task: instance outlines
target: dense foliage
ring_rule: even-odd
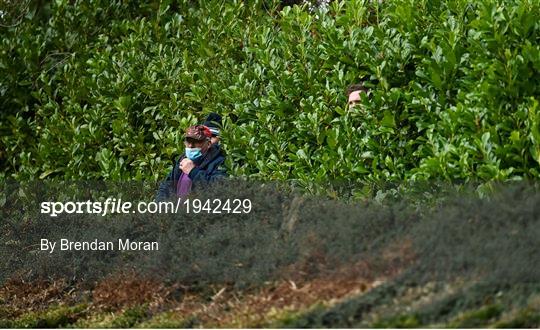
[[[294,180],[304,186],[312,182],[339,180],[368,183],[430,179],[459,180],[508,180],[540,177],[540,110],[537,105],[540,92],[540,2],[530,0],[436,1],[334,1],[326,8],[286,7],[267,1],[155,1],[143,6],[122,1],[68,1],[32,2],[18,24],[0,28],[0,172],[20,179],[57,177],[67,179],[157,179],[164,176],[172,158],[182,152],[182,130],[189,125],[203,120],[211,110],[225,115],[223,142],[229,155],[227,164],[231,173],[267,179]],[[345,86],[366,78],[373,89],[372,100],[364,100],[362,108],[347,112]]]
[[[206,315],[216,313],[216,290],[228,291],[218,328],[231,328],[225,315],[235,314],[234,302],[239,302],[243,310],[256,305],[255,313],[261,314],[275,304],[274,312],[265,316],[272,321],[283,321],[268,328],[374,327],[373,313],[394,318],[377,327],[399,328],[410,322],[409,327],[461,327],[486,325],[504,319],[502,314],[531,305],[529,325],[516,327],[538,327],[540,320],[540,241],[540,190],[520,183],[501,187],[488,199],[475,198],[469,190],[467,194],[444,193],[448,198],[436,208],[426,207],[414,208],[406,201],[378,203],[348,203],[317,196],[298,196],[269,185],[262,187],[251,182],[217,185],[216,190],[198,195],[201,199],[251,198],[253,205],[252,212],[241,214],[224,213],[130,214],[62,213],[55,217],[40,212],[41,201],[81,201],[101,195],[122,197],[124,201],[137,201],[152,187],[135,181],[128,184],[87,182],[71,184],[37,180],[23,185],[15,184],[0,187],[0,311],[0,327],[40,327],[25,323],[45,317],[29,313],[30,308],[38,309],[29,297],[39,291],[39,297],[49,297],[63,291],[43,289],[43,280],[69,284],[63,294],[77,293],[61,307],[77,308],[82,303],[96,306],[66,319],[64,325],[99,311],[100,286],[116,275],[120,278],[107,285],[109,293],[101,299],[118,311],[129,302],[147,311],[136,320],[141,322],[166,310],[183,319],[196,318],[196,328],[209,325]],[[91,242],[96,239],[103,242],[124,239],[160,242],[158,251],[92,251],[60,250],[60,239]],[[199,315],[192,309],[174,308],[191,300],[184,290],[163,299],[153,307],[143,304],[166,285],[188,288],[212,306]],[[237,300],[247,292],[257,290],[282,281],[294,291],[317,297],[303,305],[289,303],[287,290],[274,288],[270,293],[259,292],[260,300]],[[481,308],[496,308],[497,313],[469,318],[481,324],[460,323],[452,326],[448,322]],[[131,272],[141,279],[151,279],[155,285],[145,289],[131,284]],[[38,250],[42,238],[57,243],[55,252]],[[55,299],[33,298],[54,311]],[[26,295],[12,286],[18,282],[32,287]],[[296,317],[280,320],[280,314],[287,311],[295,312]],[[317,295],[323,283],[331,284],[324,295]],[[90,317],[89,324],[78,327],[97,327]],[[150,296],[139,294],[140,290],[153,292]],[[376,281],[384,284],[374,287],[370,285]],[[253,319],[245,327],[257,325]],[[164,320],[156,323],[165,328]]]

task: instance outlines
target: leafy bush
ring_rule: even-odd
[[[102,190],[90,184],[86,190],[81,185],[59,186],[49,180],[40,185],[8,185],[0,193],[4,203],[0,208],[0,216],[5,220],[0,225],[0,257],[4,262],[0,264],[0,284],[12,277],[20,277],[25,280],[38,279],[71,279],[89,283],[115,273],[132,270],[140,274],[147,274],[159,281],[180,283],[202,288],[212,284],[229,284],[238,287],[249,287],[280,278],[307,278],[346,266],[353,267],[359,261],[366,262],[359,267],[363,277],[374,277],[404,269],[402,276],[413,284],[434,281],[449,282],[456,278],[480,278],[492,288],[504,285],[523,283],[538,283],[540,268],[534,267],[539,261],[536,239],[539,233],[540,194],[536,188],[520,185],[501,188],[490,200],[463,196],[450,198],[435,208],[427,206],[415,208],[403,201],[380,203],[348,203],[320,197],[303,197],[272,187],[239,182],[217,186],[215,190],[197,195],[200,200],[251,199],[251,213],[198,213],[179,208],[177,213],[160,214],[156,213],[94,214],[83,209],[82,213],[62,213],[55,217],[40,211],[42,201],[84,201],[102,193],[113,193],[113,189]],[[60,251],[58,243],[56,252],[40,251],[39,243],[43,237],[54,243],[61,240],[117,242],[119,238],[143,242],[159,241],[159,251],[121,251],[117,250],[83,252],[72,250]],[[138,204],[141,189],[117,185],[117,189],[129,192],[121,200]],[[105,296],[111,304],[116,300]],[[129,287],[124,276],[124,286]]]
[[[343,180],[366,183],[423,179],[466,180],[513,180],[540,176],[539,90],[540,48],[538,42],[540,3],[528,0],[438,1],[333,1],[327,8],[285,7],[266,1],[153,1],[141,7],[131,3],[98,0],[77,2],[61,1],[32,3],[18,25],[1,28],[0,77],[0,172],[19,179],[58,177],[68,179],[157,179],[164,176],[173,157],[182,152],[182,131],[189,125],[200,122],[210,110],[225,115],[223,140],[228,153],[227,165],[233,175],[293,181],[313,190],[312,183]],[[364,100],[362,110],[346,111],[344,87],[365,78],[373,88],[372,101]]]
[[[92,182],[60,185],[52,180],[38,180],[34,183],[1,186],[0,199],[0,287],[5,288],[10,283],[22,283],[0,293],[0,312],[5,311],[5,326],[24,324],[35,326],[79,322],[80,312],[42,313],[17,316],[14,312],[29,305],[42,305],[60,298],[81,302],[81,294],[72,295],[72,288],[83,290],[92,288],[92,305],[105,309],[130,308],[159,301],[166,303],[162,297],[183,295],[185,289],[197,293],[209,302],[219,289],[226,287],[228,292],[251,292],[272,282],[299,283],[302,288],[321,279],[332,282],[332,286],[323,288],[326,296],[333,290],[351,290],[342,276],[360,283],[372,283],[374,287],[345,299],[283,318],[274,326],[299,327],[323,327],[414,326],[445,322],[481,325],[500,321],[527,324],[538,324],[536,310],[499,319],[499,309],[482,309],[486,304],[503,305],[506,311],[523,308],[528,298],[540,292],[540,256],[538,252],[540,229],[540,191],[522,184],[503,187],[486,199],[474,198],[461,192],[435,206],[412,207],[407,201],[376,203],[352,203],[315,196],[298,196],[267,184],[262,186],[247,182],[228,182],[196,196],[202,200],[221,198],[251,198],[253,208],[249,214],[179,213],[175,214],[119,214],[65,213],[52,217],[39,211],[41,201],[69,201],[100,200],[94,196],[121,196],[115,191],[123,191],[122,200],[136,203],[147,189],[121,185],[102,187]],[[159,241],[159,251],[61,251],[58,245],[54,253],[40,250],[40,241],[43,237],[55,243],[64,238],[74,241],[116,241],[120,238],[144,242]],[[137,309],[111,317],[91,319],[78,326],[132,326],[151,317],[155,311],[147,314],[145,309]],[[196,315],[183,315],[182,322],[185,326],[203,325]],[[53,282],[64,283],[51,288],[43,285]],[[374,311],[375,320],[364,317]],[[378,312],[373,310],[386,305],[392,305]],[[281,289],[272,292],[279,298]]]

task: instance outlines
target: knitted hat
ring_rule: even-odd
[[[208,116],[203,124],[204,125],[209,128],[212,134],[212,136],[219,136],[220,134],[220,130],[222,123],[222,117],[216,113],[212,112]]]

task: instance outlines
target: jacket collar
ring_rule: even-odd
[[[209,149],[203,156],[200,164],[197,164],[198,166],[203,167],[207,166],[208,164],[218,156],[220,152],[220,148],[218,145],[212,144]]]

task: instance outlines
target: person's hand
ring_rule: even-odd
[[[191,171],[195,166],[194,162],[188,158],[184,158],[180,163],[179,167],[185,174],[189,174]]]

